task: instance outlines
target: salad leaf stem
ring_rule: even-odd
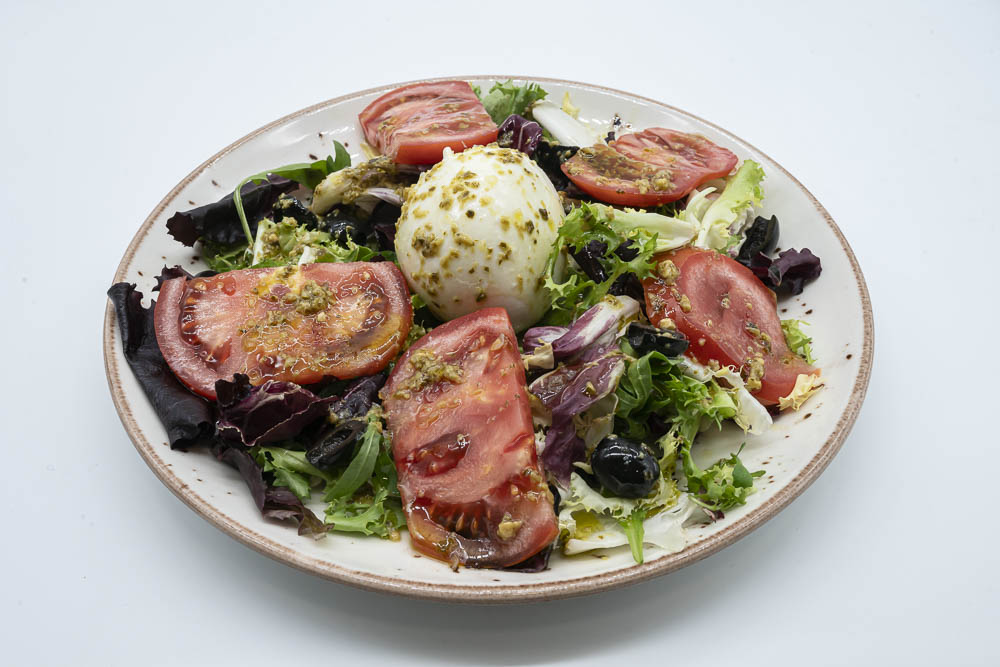
[[[628,540],[634,561],[639,564],[644,562],[643,550],[644,530],[644,522],[647,513],[645,509],[637,508],[633,510],[629,516],[619,521],[625,533]]]
[[[243,179],[234,189],[233,196],[235,206],[248,242],[252,246],[254,242],[242,202],[241,190],[248,182],[258,184],[268,180],[269,175],[277,176],[291,180],[307,188],[313,189],[328,175],[350,165],[352,160],[343,145],[334,140],[335,156],[328,156],[324,159],[309,163],[297,163],[286,165],[254,174]]]

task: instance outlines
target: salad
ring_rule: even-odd
[[[763,470],[748,470],[736,451],[703,469],[694,462],[700,433],[732,421],[749,439],[766,431],[781,411],[798,409],[823,385],[803,320],[780,320],[776,301],[820,276],[821,261],[806,248],[777,251],[779,220],[758,215],[765,197],[763,168],[700,136],[666,128],[635,128],[617,114],[604,125],[583,122],[568,93],[557,103],[538,84],[505,81],[483,90],[460,80],[405,85],[374,100],[358,116],[366,158],[354,161],[338,142],[332,156],[249,175],[217,202],[172,214],[166,228],[175,241],[195,249],[208,268],[194,276],[179,266],[162,268],[150,306],[132,283],[110,287],[127,361],[164,425],[172,448],[207,447],[219,461],[238,470],[263,517],[296,523],[300,534],[318,539],[334,531],[397,540],[406,529],[414,549],[451,565],[540,571],[554,548],[568,555],[627,547],[639,563],[651,547],[663,554],[684,548],[686,524],[724,520],[727,511],[746,502]]]

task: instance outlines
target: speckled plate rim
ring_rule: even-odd
[[[850,262],[861,296],[863,316],[863,339],[859,369],[853,385],[851,398],[823,446],[793,480],[753,511],[718,532],[672,555],[607,573],[552,582],[494,586],[452,586],[356,571],[305,555],[273,541],[218,510],[174,474],[156,452],[136,420],[120,380],[118,361],[114,353],[117,330],[113,307],[107,304],[103,326],[103,347],[107,379],[116,410],[132,442],[147,465],[174,494],[198,514],[225,533],[266,556],[320,577],[368,590],[440,601],[482,603],[513,603],[559,599],[590,594],[644,581],[676,570],[700,560],[732,544],[772,518],[800,494],[823,472],[844,442],[857,417],[866,394],[872,366],[874,339],[874,326],[869,293],[860,267],[848,242],[828,212],[798,180],[776,162],[772,161],[805,195],[833,231]],[[282,117],[254,131],[215,154],[190,173],[159,202],[133,237],[115,274],[114,282],[124,281],[135,252],[161,213],[170,205],[184,187],[213,163],[248,141],[291,120],[341,102],[420,81],[463,79],[527,80],[585,87],[646,102],[707,125],[767,157],[762,151],[715,124],[662,102],[616,89],[562,79],[508,75],[473,75],[432,78],[384,85],[327,100]]]

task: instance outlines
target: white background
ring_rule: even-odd
[[[1,3],[0,8],[0,290],[2,474],[0,478],[0,632],[6,664],[474,664],[998,664],[998,501],[1000,469],[996,268],[1000,250],[997,152],[1000,139],[1000,3],[760,3],[641,3],[635,2],[483,3],[285,3]],[[375,85],[428,76],[504,72],[588,81],[663,100],[717,123],[764,150],[796,175],[827,207],[853,245],[870,287],[876,322],[875,362],[867,402],[844,448],[821,478],[784,512],[741,542],[683,571],[633,587],[587,598],[527,606],[479,608],[395,599],[319,580],[262,557],[227,537],[188,510],[147,470],[119,423],[107,391],[99,343],[106,288],[135,229],[164,194],[203,159],[253,129],[311,103]]]

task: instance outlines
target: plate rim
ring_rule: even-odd
[[[122,282],[140,244],[152,228],[155,220],[190,182],[218,160],[250,140],[285,123],[341,102],[419,82],[483,79],[533,81],[581,87],[643,101],[704,124],[745,145],[767,158],[806,195],[807,199],[828,224],[848,258],[862,299],[863,337],[859,367],[850,398],[833,431],[816,454],[788,484],[750,513],[688,548],[647,563],[635,564],[615,571],[559,581],[477,586],[441,584],[363,572],[310,557],[268,538],[222,512],[173,474],[140,428],[122,388],[114,345],[118,334],[113,308],[110,301],[106,304],[102,343],[107,381],[118,416],[137,451],[159,480],[190,508],[219,530],[265,556],[313,575],[366,590],[403,595],[412,598],[441,601],[500,604],[552,600],[592,594],[662,576],[707,557],[738,541],[780,512],[816,480],[839,451],[855,423],[866,394],[871,373],[874,345],[874,324],[869,292],[857,258],[837,224],[815,196],[795,177],[764,152],[725,129],[698,116],[655,99],[604,86],[558,78],[487,74],[424,78],[378,86],[335,97],[288,114],[253,131],[220,150],[189,173],[162,198],[135,233],[115,273],[114,282]]]

